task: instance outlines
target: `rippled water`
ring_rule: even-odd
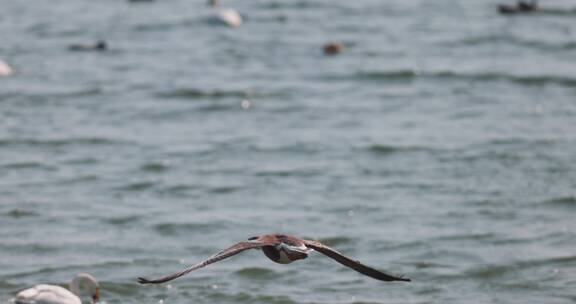
[[[167,0],[134,4],[118,0],[58,0],[39,2],[7,0],[0,11],[0,56],[16,70],[13,76],[0,78],[0,302],[6,302],[23,288],[39,283],[66,284],[76,272],[89,271],[102,281],[104,302],[108,303],[576,303],[576,41],[575,4],[570,1],[541,1],[546,10],[535,15],[504,17],[495,13],[496,1],[262,0],[222,2],[243,12],[246,24],[234,30],[207,22],[210,11],[203,1]],[[164,275],[202,259],[239,240],[269,232],[283,232],[322,241],[366,263],[413,279],[413,283],[384,283],[359,275],[318,254],[289,266],[271,263],[259,251],[247,252],[163,286],[139,286],[135,277]],[[110,51],[100,53],[67,51],[68,44],[102,39],[109,41]],[[348,45],[343,55],[323,57],[320,46],[327,41],[341,41]]]

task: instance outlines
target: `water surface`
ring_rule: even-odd
[[[203,1],[167,0],[135,4],[117,0],[87,1],[57,0],[42,4],[8,0],[0,11],[0,55],[15,68],[15,76],[0,78],[0,302],[6,302],[20,290],[38,283],[66,284],[76,272],[90,272],[102,281],[105,303],[574,303],[576,299],[576,221],[576,129],[576,27],[572,2],[559,0],[542,2],[551,9],[537,15],[506,17],[495,14],[496,1],[334,0],[300,1],[222,1],[245,15],[245,24],[234,30],[207,22],[210,11]],[[247,252],[163,286],[139,286],[135,277],[163,275],[198,261],[239,240],[269,232],[283,232],[322,241],[370,265],[411,278],[413,283],[384,283],[359,275],[318,254],[289,266],[273,264],[259,252]],[[106,39],[112,48],[104,53],[69,52],[68,44]],[[339,56],[323,57],[320,46],[327,41],[343,41],[347,50]]]

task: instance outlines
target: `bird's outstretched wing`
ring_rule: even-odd
[[[348,257],[329,247],[316,241],[304,240],[306,246],[319,252],[335,260],[341,264],[345,266],[349,267],[360,273],[378,280],[385,281],[411,281],[410,279],[399,276],[390,275],[365,265]]]
[[[246,250],[256,248],[260,248],[266,246],[273,246],[273,243],[263,242],[256,240],[252,241],[246,241],[240,242],[226,249],[219,252],[207,259],[181,271],[156,279],[151,280],[141,277],[138,278],[138,282],[142,284],[157,284],[167,282],[187,274],[190,272],[227,258]]]

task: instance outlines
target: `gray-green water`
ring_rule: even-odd
[[[246,24],[234,30],[205,22],[210,12],[203,0],[160,0],[132,5],[120,0],[67,0],[33,1],[3,0],[0,11],[0,56],[14,67],[16,75],[0,78],[0,302],[6,302],[20,290],[38,283],[66,284],[76,272],[90,272],[102,281],[105,303],[469,303],[576,303],[576,24],[572,1],[540,1],[553,9],[540,15],[505,17],[495,14],[496,1],[416,0],[280,0],[222,1],[244,14]],[[364,277],[318,254],[291,265],[274,264],[257,251],[247,252],[163,286],[139,286],[135,277],[168,274],[249,236],[277,231],[318,239],[370,265],[412,278],[414,282],[387,284]],[[68,44],[95,40],[104,37],[112,48],[105,53],[68,52]],[[349,47],[340,56],[325,58],[320,51],[323,42],[344,41]]]

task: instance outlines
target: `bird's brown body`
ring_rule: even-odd
[[[342,43],[338,42],[329,42],[331,43],[326,43],[323,47],[323,51],[325,55],[335,55],[340,53],[344,51],[345,47],[346,46]]]
[[[177,278],[195,270],[237,254],[248,249],[261,249],[266,256],[271,260],[277,263],[284,264],[288,264],[298,260],[307,258],[310,251],[315,250],[333,259],[339,263],[367,276],[383,281],[411,281],[409,279],[384,273],[347,257],[333,249],[316,241],[300,239],[295,237],[283,234],[269,234],[250,238],[246,241],[243,241],[217,253],[208,259],[179,272],[154,280],[139,278],[138,281],[143,284],[156,284],[166,282]]]

